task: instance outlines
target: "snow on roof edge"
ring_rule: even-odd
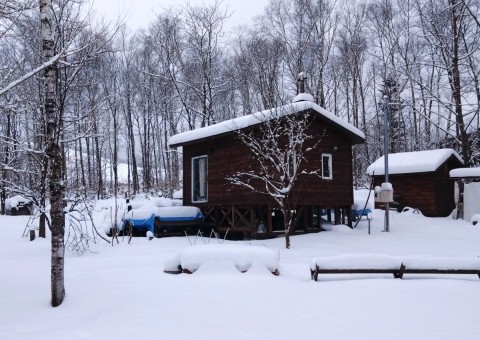
[[[480,167],[475,167],[477,168],[459,168],[451,170],[449,173],[450,178],[480,178]]]
[[[405,152],[389,154],[388,158],[389,162],[388,171],[389,169],[389,174],[398,174],[415,173],[432,172],[436,171],[443,163],[453,155],[455,157],[463,164],[463,160],[457,152],[452,149],[446,148],[444,149],[427,150],[411,152]],[[367,168],[367,173],[369,176],[376,175],[385,175],[384,156],[379,158]]]
[[[168,143],[170,147],[182,145],[189,142],[223,134],[238,130],[264,122],[271,119],[276,116],[283,116],[311,109],[315,111],[334,123],[360,138],[365,140],[365,134],[357,128],[314,103],[307,101],[300,101],[302,102],[291,103],[277,108],[264,110],[245,116],[235,118],[228,120],[209,126],[184,132],[170,137]]]

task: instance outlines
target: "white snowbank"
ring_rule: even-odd
[[[204,263],[211,261],[219,262],[224,261],[232,262],[239,271],[243,272],[248,271],[255,261],[260,262],[272,273],[278,271],[278,258],[276,253],[272,250],[264,247],[230,244],[207,244],[203,245],[192,246],[176,252],[164,261],[164,272],[173,272],[177,271],[181,268],[193,272],[197,271]]]
[[[47,239],[37,238],[31,243],[22,233],[30,216],[0,216],[2,235],[0,239],[0,271],[3,275],[0,281],[0,339],[46,339],[53,340],[76,339],[233,339],[265,339],[286,340],[319,338],[319,329],[323,338],[335,340],[344,339],[398,340],[403,339],[451,339],[480,340],[479,311],[480,281],[476,275],[431,275],[432,279],[419,279],[407,273],[403,281],[376,275],[360,276],[361,280],[323,280],[321,285],[310,280],[310,258],[343,254],[378,254],[396,256],[406,259],[413,255],[426,258],[449,257],[477,258],[479,251],[480,228],[460,219],[444,218],[429,218],[413,214],[395,214],[391,221],[391,232],[384,234],[384,211],[374,209],[370,235],[367,223],[359,224],[355,230],[342,225],[328,225],[331,231],[291,236],[292,248],[285,250],[285,241],[282,237],[252,242],[281,253],[279,264],[282,276],[278,278],[271,275],[262,262],[254,265],[243,275],[235,268],[231,275],[222,267],[217,269],[220,275],[215,275],[212,262],[205,267],[204,275],[171,275],[163,272],[163,260],[190,245],[187,237],[167,237],[148,241],[143,238],[132,238],[131,242],[122,237],[113,246],[101,241],[91,245],[91,251],[80,257],[66,252],[65,272],[66,299],[59,308],[50,307],[51,264],[51,235],[47,227]],[[110,209],[97,209],[93,212],[95,221],[110,213]],[[232,243],[249,245],[247,241],[226,241],[222,246]],[[127,327],[122,321],[127,315],[129,320]],[[295,320],[292,328],[292,315],[300,315]],[[36,282],[32,290],[32,277]],[[152,322],[154,315],[160,315]]]
[[[463,159],[452,149],[438,149],[434,150],[396,153],[388,155],[388,170],[389,174],[418,173],[436,171],[440,165],[441,165],[449,158],[453,155],[455,157],[463,164]],[[382,156],[373,163],[366,169],[369,176],[375,175],[376,176],[385,174],[385,163],[384,156]]]

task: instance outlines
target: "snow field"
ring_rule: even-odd
[[[324,225],[326,232],[292,237],[292,248],[286,251],[283,238],[245,242],[226,242],[221,245],[214,239],[208,241],[221,247],[241,244],[246,247],[263,247],[279,255],[279,276],[272,275],[263,264],[255,261],[246,273],[240,273],[231,261],[205,261],[193,275],[163,273],[165,260],[177,252],[190,247],[187,237],[173,237],[148,240],[143,237],[133,238],[129,245],[125,237],[113,246],[100,242],[92,245],[92,252],[81,256],[66,253],[65,268],[66,299],[59,308],[50,308],[50,239],[30,241],[21,237],[28,217],[0,216],[0,274],[0,339],[242,339],[440,339],[480,339],[480,280],[474,275],[409,275],[398,281],[387,274],[363,275],[359,274],[325,275],[319,283],[310,279],[310,262],[312,258],[348,254],[376,254],[388,256],[428,258],[474,258],[480,255],[480,228],[464,221],[447,218],[429,218],[409,212],[391,215],[391,233],[383,233],[383,211],[374,210],[370,236],[367,232],[368,222],[362,220],[354,231],[343,225]],[[97,211],[96,220],[103,221],[106,209]]]

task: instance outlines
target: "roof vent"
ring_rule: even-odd
[[[302,72],[298,74],[297,79],[297,94],[295,98],[293,99],[293,103],[304,101],[309,101],[313,102],[314,101],[313,96],[307,93],[305,93],[305,85],[307,77],[307,73],[306,72]]]

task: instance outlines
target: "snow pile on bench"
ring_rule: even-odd
[[[480,277],[480,258],[476,257],[467,258],[465,257],[428,257],[412,256],[403,258],[392,256],[372,254],[346,254],[346,255],[312,258],[310,264],[311,278],[317,282],[318,274],[350,274],[391,273],[396,278],[402,279],[404,274],[476,274]]]
[[[192,273],[199,269],[204,263],[212,261],[217,262],[231,261],[240,272],[246,272],[251,268],[254,262],[261,262],[271,273],[278,274],[278,259],[277,255],[273,250],[263,247],[228,244],[215,244],[213,245],[207,244],[189,247],[178,251],[165,261],[164,266],[164,271],[168,273],[178,273],[182,271]]]
[[[341,255],[324,257],[317,257],[312,259],[310,265],[311,270],[316,270],[316,267],[327,270],[357,270],[366,269],[379,270],[383,269],[390,270],[398,270],[401,266],[402,262],[401,258],[391,256],[375,254],[345,254]]]
[[[468,257],[417,257],[407,257],[403,258],[402,262],[405,267],[407,271],[410,270],[424,270],[447,271],[480,271],[480,258]]]

